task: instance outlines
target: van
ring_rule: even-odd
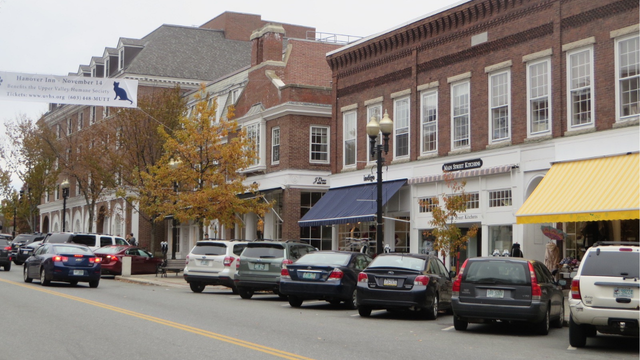
[[[101,247],[109,245],[123,245],[127,246],[130,244],[123,238],[110,235],[100,234],[78,233],[52,233],[47,235],[43,241],[43,243],[72,243],[85,245],[94,251]]]

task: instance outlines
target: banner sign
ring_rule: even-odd
[[[138,81],[113,78],[102,78],[75,76],[65,76],[43,75],[4,72],[0,72],[0,100],[26,101],[64,104],[137,108],[137,93]]]
[[[475,159],[471,160],[468,160],[443,164],[442,169],[444,171],[455,171],[473,169],[482,167],[483,163],[482,159]]]

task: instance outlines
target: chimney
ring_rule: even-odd
[[[254,31],[249,39],[252,41],[252,59],[251,66],[255,66],[267,61],[282,61],[283,43],[285,32],[284,28],[278,24],[268,24],[259,29]]]

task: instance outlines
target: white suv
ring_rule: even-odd
[[[639,329],[640,281],[639,277],[640,267],[640,248],[637,243],[603,242],[594,245],[587,250],[581,262],[576,275],[572,281],[569,300],[570,310],[569,335],[570,345],[574,347],[585,347],[587,337],[596,336],[597,331],[602,333],[639,336]]]
[[[189,283],[190,287],[193,292],[199,293],[203,291],[206,285],[223,285],[231,288],[234,294],[238,292],[234,283],[236,268],[236,263],[241,253],[247,245],[248,241],[240,240],[203,240],[197,242],[194,247],[187,256],[183,275],[185,280]]]

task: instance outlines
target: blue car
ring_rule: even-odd
[[[47,286],[53,281],[67,282],[75,286],[78,282],[88,282],[91,288],[97,288],[101,277],[101,259],[94,254],[89,248],[83,245],[50,243],[46,243],[36,249],[32,255],[25,261],[23,273],[25,282],[30,283],[34,279],[39,279],[42,286]]]

